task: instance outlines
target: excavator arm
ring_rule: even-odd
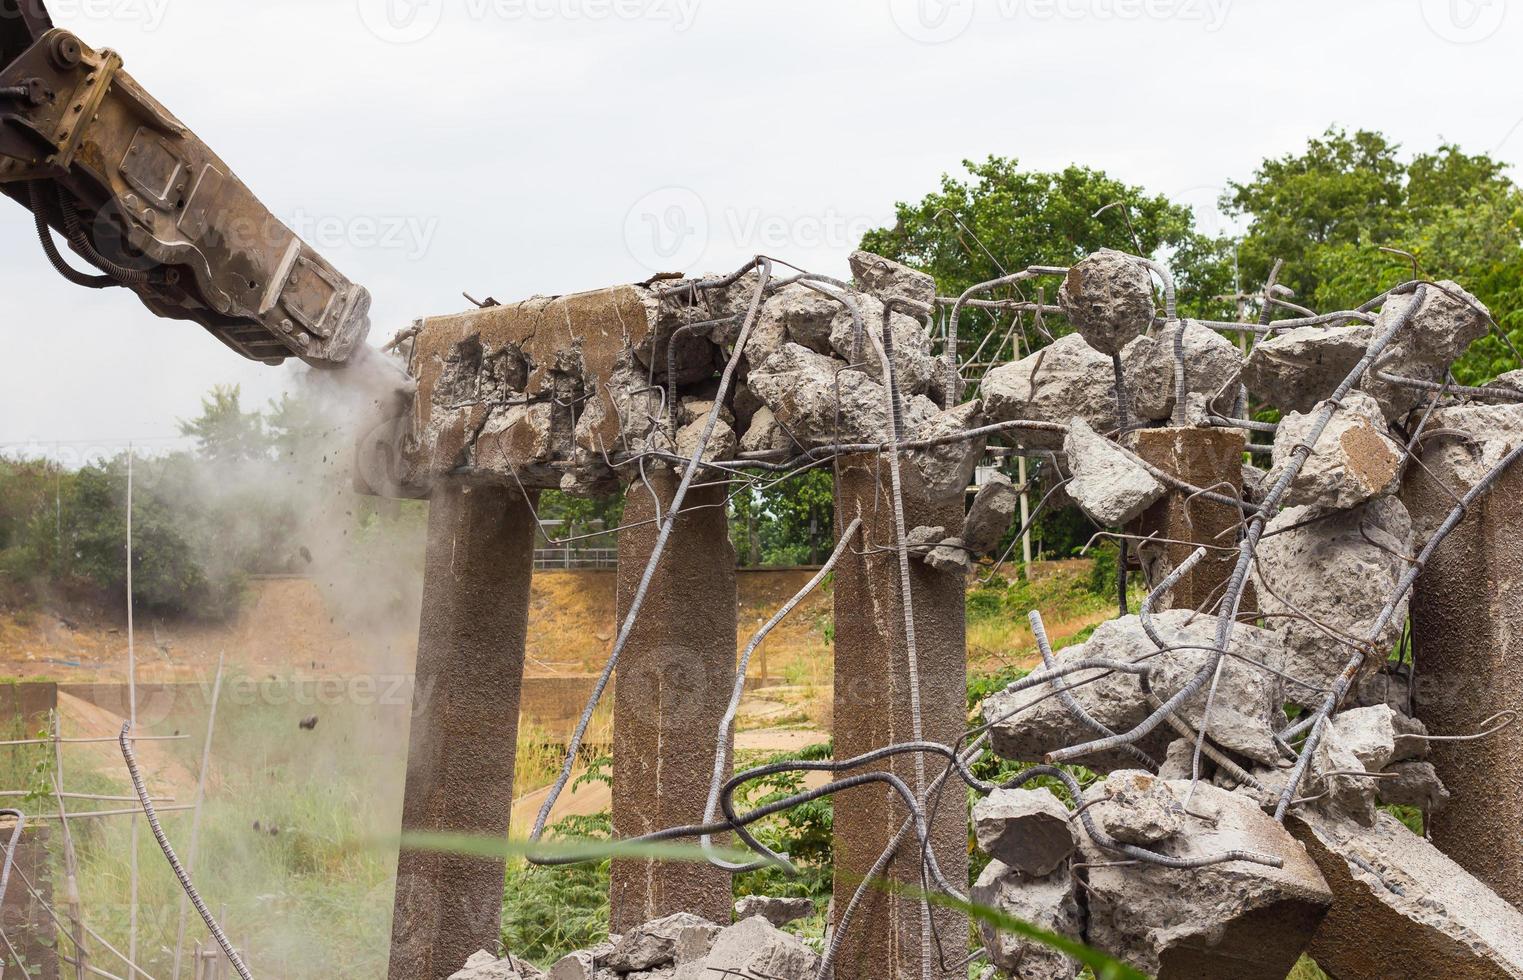
[[[55,268],[81,287],[131,289],[156,316],[195,321],[246,358],[276,364],[293,355],[319,368],[344,364],[364,342],[369,330],[370,292],[349,280],[269,212],[216,154],[131,77],[115,51],[91,48],[72,33],[54,26],[42,0],[0,0],[0,191],[32,211],[42,247]],[[81,272],[58,248],[55,231],[93,271]]]

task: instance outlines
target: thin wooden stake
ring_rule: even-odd
[[[63,789],[63,760],[61,739],[61,715],[55,708],[52,714],[52,728],[55,763],[53,774],[53,783],[63,837],[66,875],[65,896],[72,928],[72,936],[79,957],[74,961],[76,980],[84,980],[88,969],[88,955],[85,950],[82,908],[78,885],[78,869],[77,856],[65,806],[65,795]]]
[[[186,865],[187,872],[193,872],[197,863],[202,811],[217,711],[223,677],[225,651],[220,656],[214,683],[195,799],[193,804],[192,829]],[[179,905],[179,914],[172,979],[179,980],[181,974],[183,943],[185,937],[188,908],[188,897],[182,893]]]
[[[137,726],[136,678],[134,616],[133,563],[133,473],[134,451],[129,443],[127,470],[127,571],[126,575],[127,597],[128,669],[129,719],[135,730]],[[130,827],[130,896],[128,961],[137,963],[139,898],[138,816],[134,811]]]

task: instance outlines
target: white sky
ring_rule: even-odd
[[[760,250],[839,276],[862,230],[890,220],[896,200],[917,200],[963,159],[1007,154],[1042,170],[1079,162],[1194,206],[1211,227],[1221,186],[1335,124],[1379,129],[1414,151],[1445,141],[1523,161],[1523,0],[420,0],[50,0],[57,24],[124,55],[128,69],[235,168],[266,204],[375,295],[373,340],[382,341],[417,317],[461,310],[460,290],[507,300],[646,279],[653,267],[727,271]],[[21,207],[0,206],[0,291],[6,312],[0,361],[0,451],[81,456],[134,443],[149,450],[173,446],[177,418],[193,415],[210,385],[238,381],[253,404],[277,394],[299,367],[268,368],[241,360],[193,324],[153,319],[126,290],[95,293],[70,287],[47,266]]]

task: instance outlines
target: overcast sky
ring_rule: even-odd
[[[1414,151],[1445,141],[1523,161],[1523,0],[427,0],[49,0],[58,24],[123,55],[128,69],[228,162],[271,209],[375,295],[373,340],[380,342],[418,317],[461,310],[461,291],[508,300],[641,280],[657,269],[729,270],[760,250],[839,276],[862,231],[891,219],[895,201],[919,199],[963,159],[1007,154],[1036,169],[1082,163],[1194,206],[1208,228],[1221,227],[1213,205],[1223,185],[1335,124],[1379,129]],[[81,456],[126,445],[163,450],[211,384],[239,382],[253,404],[276,395],[299,368],[245,363],[193,324],[156,320],[124,289],[93,293],[67,285],[44,261],[23,208],[0,206],[0,278],[6,350],[0,357],[0,451]]]

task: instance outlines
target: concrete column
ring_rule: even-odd
[[[1155,585],[1181,564],[1202,544],[1215,548],[1163,598],[1157,609],[1203,609],[1219,600],[1236,565],[1238,537],[1229,529],[1241,522],[1241,512],[1227,505],[1173,490],[1140,517],[1131,532],[1181,542],[1140,545],[1140,557],[1149,582]],[[1135,432],[1134,451],[1146,461],[1190,484],[1231,496],[1240,495],[1244,486],[1242,469],[1246,440],[1239,430],[1192,428],[1143,429]],[[1245,594],[1242,609],[1251,608],[1251,594]]]
[[[534,499],[516,489],[472,488],[445,483],[431,496],[422,609],[402,830],[505,837],[509,825],[535,534]],[[460,970],[466,959],[480,949],[494,949],[499,936],[505,872],[504,861],[404,850],[399,858],[389,977],[393,980],[441,980]]]
[[[12,872],[0,912],[0,928],[26,963],[29,980],[59,980],[59,944],[63,943],[69,957],[75,956],[74,948],[57,935],[56,926],[47,908],[54,900],[49,852],[51,829],[39,820],[25,828],[18,843]],[[5,974],[20,977],[24,974],[1,945],[0,956],[4,956]],[[0,826],[0,854],[10,841],[15,825],[8,821]],[[27,886],[28,880],[39,896],[35,899]]]
[[[735,681],[737,624],[736,557],[729,538],[725,488],[718,486],[689,491],[617,670],[615,696],[613,830],[620,839],[702,821],[715,756],[715,736]],[[627,860],[612,863],[611,930],[616,933],[681,910],[727,925],[734,909],[730,873],[702,864]],[[623,521],[630,526],[619,534],[618,615],[622,624],[646,568],[658,534],[657,517],[669,514],[679,477],[664,467],[629,488]]]
[[[1442,545],[1417,582],[1412,603],[1417,675],[1414,701],[1417,715],[1434,735],[1464,735],[1481,731],[1486,719],[1503,710],[1523,708],[1523,531],[1523,466],[1514,466],[1478,502]],[[1466,742],[1431,742],[1431,761],[1453,798],[1444,809],[1430,816],[1431,838],[1440,850],[1515,906],[1523,908],[1523,746],[1522,719],[1489,738]],[[1403,496],[1419,529],[1432,529],[1456,504],[1444,487],[1461,496],[1472,488],[1468,478],[1485,469],[1450,436],[1427,439],[1422,466],[1411,468]],[[1463,426],[1463,409],[1454,409],[1433,420],[1432,429]]]
[[[836,488],[837,535],[855,517],[864,520],[862,544],[842,557],[835,575],[835,650],[834,757],[847,759],[887,745],[913,740],[910,689],[901,583],[887,461],[860,455],[839,461]],[[966,685],[965,584],[961,576],[937,571],[912,559],[911,584],[916,627],[923,739],[951,745],[964,733],[967,718]],[[837,980],[920,980],[922,959],[922,915],[920,902],[876,889],[868,893],[845,937],[836,969]],[[859,885],[909,814],[900,797],[885,784],[869,784],[834,797],[835,914],[840,917]],[[965,887],[968,868],[966,786],[954,776],[948,782],[930,832],[939,866],[950,881]],[[941,526],[953,537],[961,533],[964,517],[962,498],[931,504],[913,465],[903,467],[907,531],[919,526]],[[933,975],[963,978],[967,972],[958,966],[967,954],[968,926],[962,915],[938,908],[932,915],[947,970],[940,973],[935,941],[931,940]],[[893,883],[920,890],[919,845],[912,834],[886,871]],[[917,783],[914,756],[904,756],[878,768],[894,772],[913,789]],[[925,757],[927,785],[946,767],[943,760]]]

